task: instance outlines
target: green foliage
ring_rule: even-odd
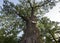
[[[58,29],[59,30],[60,30],[60,26],[58,26],[59,22],[55,22],[50,20],[46,17],[42,17],[44,18],[41,18],[40,22],[37,23],[39,24],[37,24],[40,30],[42,38],[43,37],[44,37],[46,38],[42,40],[45,40],[46,43],[50,42],[48,43],[53,43],[53,39],[54,41],[54,43],[57,43],[57,40],[55,39],[57,39],[55,35]],[[57,34],[57,36],[58,36],[58,35]]]
[[[1,28],[0,28],[0,43],[16,43],[16,38],[17,38],[17,35],[19,32],[24,31],[25,28],[27,27],[25,25],[26,25],[26,21],[25,20],[29,19],[32,15],[35,15],[35,16],[39,14],[39,16],[40,16],[48,12],[49,12],[49,9],[52,9],[54,5],[55,6],[56,5],[56,0],[43,0],[38,2],[36,0],[19,0],[20,3],[15,5],[12,2],[9,2],[8,0],[3,0],[3,8],[1,9],[2,11],[1,12],[4,15],[0,16],[0,21],[1,23],[0,24]],[[57,30],[60,28],[60,27],[58,27],[57,22],[51,21],[47,18],[46,17],[42,17],[42,18],[40,17],[40,18],[37,17],[38,20],[37,22],[39,22],[37,23],[37,26],[39,29],[41,34],[42,39],[44,40],[45,43],[52,43],[53,41],[52,40],[54,40],[54,42],[56,41],[55,35]],[[43,37],[46,37],[46,39],[45,40],[43,39]],[[32,14],[32,13],[34,13]],[[26,17],[27,17],[27,18]],[[25,18],[26,18],[26,19]],[[41,19],[40,18],[41,18]]]
[[[20,33],[22,27],[19,27],[19,26],[23,26],[22,23],[19,22],[23,22],[18,20],[20,20],[20,18],[17,19],[17,18],[14,17],[15,18],[11,17],[11,15],[8,16],[0,16],[0,43],[17,43],[17,35],[18,35],[18,33]],[[11,18],[10,18],[11,17]]]

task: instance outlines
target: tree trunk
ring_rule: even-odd
[[[27,21],[26,22],[26,29],[24,31],[23,40],[22,38],[21,43],[42,43],[39,30],[36,26],[37,22],[36,24],[37,21],[35,16],[34,16],[30,17],[31,18]]]

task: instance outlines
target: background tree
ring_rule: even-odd
[[[17,19],[13,18],[10,16],[6,17],[8,16],[0,16],[0,43],[17,43],[17,36],[20,31],[20,27],[18,26],[19,24],[19,22],[15,20]],[[11,18],[10,19],[10,17],[11,17]],[[15,24],[15,22],[16,22],[16,23]]]
[[[57,30],[60,30],[60,26],[58,26],[59,22],[55,22],[50,20],[46,17],[45,17],[41,18],[41,20],[37,23],[39,24],[37,24],[40,29],[40,32],[43,39],[45,43],[58,43],[57,39],[59,38],[55,36],[57,35],[58,37],[57,32],[59,35],[59,31]]]

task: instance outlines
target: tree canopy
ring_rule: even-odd
[[[3,0],[3,8],[1,8],[1,11],[0,11],[2,15],[0,17],[0,23],[1,21],[0,25],[1,29],[0,30],[0,35],[1,41],[0,39],[1,43],[9,43],[10,40],[10,43],[15,43],[15,40],[17,43],[16,39],[19,32],[20,33],[22,30],[24,32],[24,36],[23,34],[22,38],[19,39],[24,43],[25,43],[25,40],[27,40],[26,43],[31,42],[29,43],[34,43],[37,42],[35,43],[40,43],[40,42],[43,43],[41,42],[49,43],[47,42],[52,43],[54,42],[57,43],[57,41],[55,35],[56,33],[60,33],[56,31],[59,30],[60,30],[59,27],[60,29],[59,25],[58,27],[59,22],[55,22],[50,20],[46,17],[43,17],[45,13],[49,12],[49,9],[51,9],[56,5],[57,1],[55,0],[43,0],[39,1],[35,0],[19,0],[19,3],[15,5],[15,4],[7,0]],[[41,39],[38,39],[37,38],[37,33],[41,35],[39,35],[38,34],[38,38],[40,36]],[[33,37],[34,39],[36,35],[36,39],[33,40]],[[44,39],[45,36],[46,39]],[[34,41],[32,42],[31,40],[32,40]],[[41,41],[39,42],[38,40],[39,40]],[[32,39],[31,38],[32,36]]]

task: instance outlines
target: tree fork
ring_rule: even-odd
[[[26,29],[24,29],[24,33],[23,38],[21,41],[21,43],[42,43],[42,40],[41,39],[39,30],[36,26],[37,22],[37,18],[34,14],[34,6],[33,8],[30,2],[28,3],[30,3],[31,11],[31,17],[30,15],[29,20],[27,17],[26,25]]]

